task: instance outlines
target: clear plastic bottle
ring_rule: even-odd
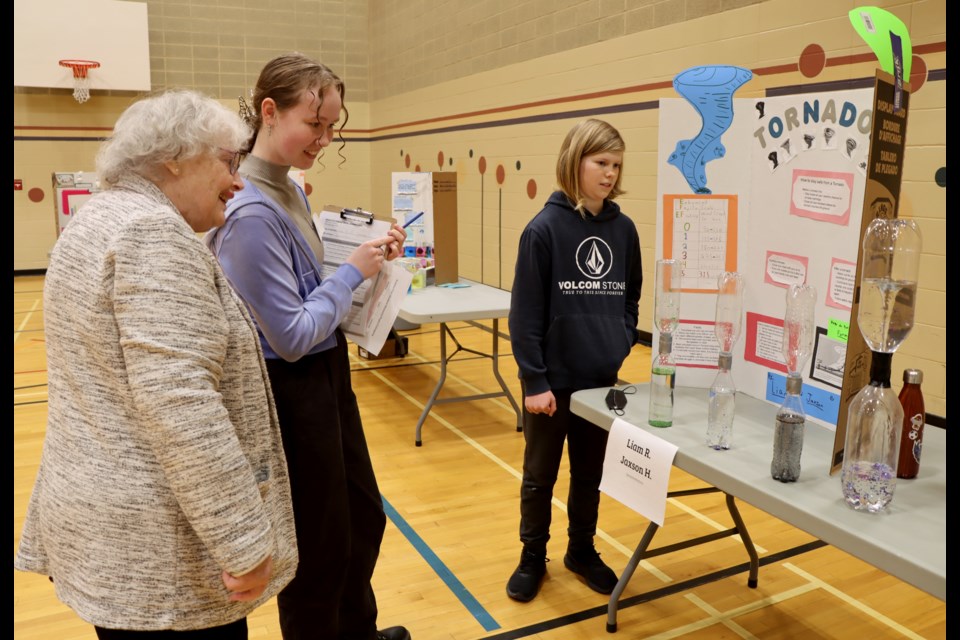
[[[791,285],[786,292],[786,306],[782,346],[782,353],[788,373],[785,398],[776,416],[771,467],[771,477],[782,482],[796,482],[799,478],[806,417],[801,398],[802,386],[802,371],[812,352],[815,321],[816,289],[810,285]]]
[[[733,423],[735,411],[736,390],[731,372],[732,355],[728,353],[721,353],[719,357],[719,370],[709,391],[708,416],[706,439],[706,444],[710,447],[717,450],[726,450],[730,448],[732,441]]]
[[[649,413],[648,423],[655,427],[672,427],[672,420],[674,401],[674,393],[676,368],[672,355],[672,335],[668,333],[661,333],[659,344],[659,353],[653,360],[651,373]]]
[[[869,224],[863,238],[860,295],[857,319],[860,330],[872,353],[870,383],[857,394],[849,405],[841,477],[842,493],[847,504],[853,509],[874,513],[883,511],[892,500],[895,492],[897,468],[903,420],[903,409],[897,396],[890,387],[891,357],[912,329],[922,240],[918,227],[912,220],[877,218]]]
[[[864,510],[874,513],[884,510],[893,498],[896,487],[896,474],[903,417],[903,411],[898,398],[890,386],[891,353],[873,352],[870,377],[872,381],[855,396],[848,409],[848,418],[841,478],[843,496],[847,504],[855,510]]]
[[[923,433],[925,422],[925,409],[923,397],[920,386],[923,379],[922,371],[918,369],[906,369],[903,374],[903,385],[898,398],[904,413],[897,470],[897,477],[903,479],[912,479],[918,475],[921,454]]]
[[[732,351],[740,335],[742,302],[744,287],[742,275],[736,272],[724,272],[718,276],[718,289],[715,314],[715,336],[719,344],[718,371],[708,394],[708,407],[706,445],[717,450],[726,450],[731,447],[735,412],[736,389],[731,371],[732,365]]]
[[[872,221],[864,234],[863,247],[862,277],[857,319],[860,331],[869,348],[875,352],[894,353],[913,327],[918,274],[922,240],[919,228],[912,219],[878,219]]]
[[[806,418],[801,399],[802,379],[799,375],[790,375],[786,383],[786,397],[776,416],[771,467],[771,477],[782,482],[794,482],[799,479],[801,468],[801,458]]]
[[[648,423],[655,427],[672,427],[676,366],[672,354],[672,343],[673,335],[679,324],[679,314],[681,279],[681,270],[679,262],[673,259],[662,259],[657,261],[654,285],[654,317],[655,327],[659,331],[658,352],[652,359],[651,370]]]

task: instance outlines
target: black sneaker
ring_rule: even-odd
[[[600,555],[593,546],[585,550],[573,551],[568,550],[564,558],[564,564],[566,568],[584,578],[588,587],[602,594],[610,595],[618,582],[618,576],[600,559]]]
[[[377,640],[411,640],[411,635],[406,628],[399,626],[395,626],[380,630],[377,631]]]
[[[506,587],[507,594],[510,598],[522,602],[527,602],[531,600],[537,595],[546,572],[546,564],[548,560],[545,556],[530,551],[524,550],[521,554],[520,562],[517,568],[511,576]]]

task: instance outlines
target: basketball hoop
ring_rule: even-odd
[[[63,67],[67,67],[72,70],[74,81],[74,88],[73,97],[81,104],[87,101],[90,97],[88,71],[100,67],[100,63],[95,61],[85,60],[60,60],[59,65]]]

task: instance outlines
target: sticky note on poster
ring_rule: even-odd
[[[828,320],[827,334],[829,338],[843,342],[848,342],[849,329],[850,323],[840,320],[832,318]]]

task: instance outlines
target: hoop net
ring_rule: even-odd
[[[72,69],[74,81],[74,89],[73,96],[77,102],[82,104],[90,99],[88,71],[99,67],[100,63],[95,61],[85,60],[60,60],[58,65]]]

